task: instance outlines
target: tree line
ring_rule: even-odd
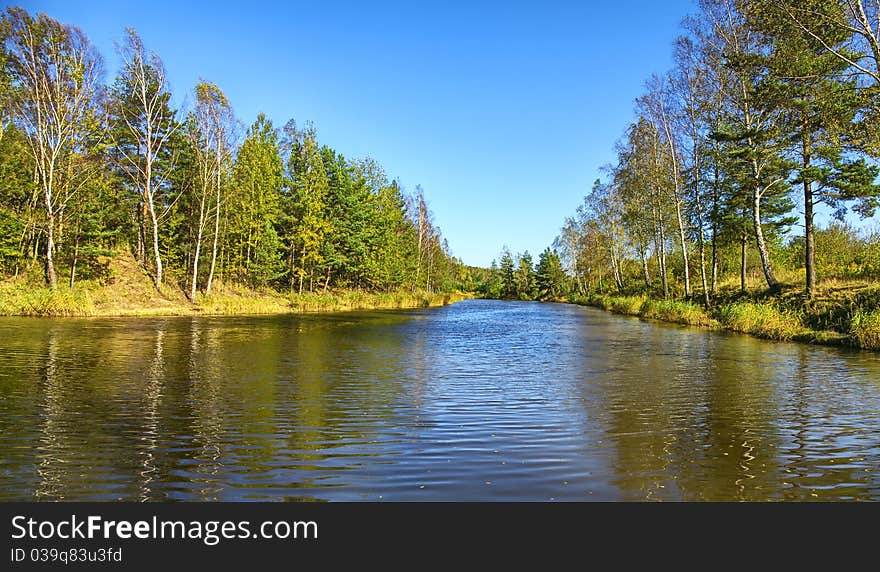
[[[217,281],[253,287],[313,291],[331,288],[452,290],[468,277],[469,270],[452,256],[419,186],[410,194],[371,158],[352,160],[318,141],[315,127],[290,121],[279,129],[262,113],[244,130],[226,96],[218,85],[204,80],[192,89],[190,109],[175,109],[165,67],[160,57],[146,48],[135,29],[127,29],[119,51],[122,67],[109,85],[104,83],[103,58],[80,29],[42,14],[34,16],[22,8],[10,7],[0,20],[0,271],[10,277],[41,266],[46,284],[54,290],[64,278],[72,289],[79,276],[100,277],[107,272],[107,259],[128,248],[159,289],[168,284],[182,288],[193,301],[199,292],[210,294]]]
[[[616,147],[617,161],[605,167],[603,180],[597,180],[575,214],[567,218],[554,244],[573,283],[572,288],[581,293],[601,289],[653,291],[664,297],[685,296],[710,305],[724,278],[738,276],[742,292],[753,267],[770,293],[780,290],[779,266],[801,271],[805,297],[815,296],[818,277],[816,261],[831,252],[817,252],[817,246],[850,243],[854,235],[845,222],[848,212],[866,218],[874,215],[879,195],[877,158],[880,154],[880,98],[880,3],[876,0],[699,0],[697,13],[683,21],[683,34],[674,41],[674,67],[665,74],[650,77],[635,105],[635,118]],[[827,229],[817,229],[814,218],[819,204],[837,221]],[[863,251],[877,239],[860,238]]]
[[[497,260],[493,260],[489,269],[481,275],[475,291],[488,298],[518,300],[537,300],[552,301],[562,299],[569,294],[569,281],[557,251],[548,247],[540,254],[536,264],[528,251],[514,254],[505,246]]]

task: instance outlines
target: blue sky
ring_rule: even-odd
[[[553,241],[565,216],[572,213],[599,174],[599,166],[614,159],[613,146],[632,117],[633,102],[650,73],[665,71],[671,64],[671,46],[682,18],[696,8],[691,0],[600,2],[302,2],[90,1],[20,1],[21,6],[79,26],[104,54],[109,82],[119,67],[113,43],[121,40],[125,26],[138,29],[147,47],[163,58],[178,102],[182,102],[200,77],[217,83],[229,97],[239,119],[248,125],[262,110],[280,127],[289,119],[315,122],[320,140],[349,157],[372,156],[409,190],[421,183],[436,219],[454,254],[470,264],[487,266],[506,243],[514,252],[528,250],[535,256]]]

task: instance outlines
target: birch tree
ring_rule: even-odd
[[[10,83],[8,103],[13,122],[26,137],[34,160],[35,175],[46,217],[45,278],[52,290],[58,286],[55,260],[57,224],[77,185],[63,184],[64,176],[75,176],[71,162],[78,153],[82,154],[98,127],[95,117],[98,109],[98,97],[101,91],[102,58],[78,28],[60,23],[42,14],[35,19],[21,8],[11,7],[4,18],[8,31],[6,42],[7,69]]]
[[[766,51],[765,39],[749,24],[745,12],[749,4],[740,0],[702,0],[703,9],[713,28],[713,37],[718,41],[714,47],[723,57],[732,79],[729,95],[730,104],[726,130],[713,134],[717,139],[729,143],[731,155],[746,167],[747,176],[742,183],[749,197],[753,233],[767,287],[771,290],[778,290],[780,286],[773,269],[763,225],[762,208],[766,200],[787,194],[789,178],[792,166],[783,155],[782,111],[770,93],[761,90],[766,86],[767,69],[759,63],[759,56]]]
[[[231,154],[230,143],[230,133],[233,122],[232,109],[225,95],[215,84],[202,81],[195,88],[196,105],[192,115],[192,124],[189,130],[190,142],[196,157],[198,179],[195,186],[199,207],[195,249],[192,264],[192,275],[190,287],[190,298],[194,301],[197,289],[199,262],[202,244],[209,217],[213,215],[214,229],[209,273],[207,279],[205,289],[206,294],[210,294],[217,258],[217,249],[219,241],[223,180],[230,163]]]
[[[645,118],[652,123],[664,150],[665,160],[669,168],[669,178],[671,184],[663,186],[669,189],[669,196],[675,218],[682,259],[685,295],[690,298],[691,290],[686,226],[683,214],[683,181],[678,137],[674,123],[673,110],[670,106],[668,88],[668,83],[665,78],[655,75],[647,82],[648,91],[639,101]]]
[[[112,142],[116,150],[116,158],[133,185],[138,190],[143,208],[149,218],[153,260],[155,267],[155,282],[157,287],[163,282],[163,265],[160,250],[160,217],[156,201],[156,189],[166,183],[158,165],[162,157],[168,153],[168,143],[178,126],[175,115],[169,104],[170,97],[163,63],[155,53],[146,52],[141,39],[134,29],[127,29],[125,43],[119,51],[124,66],[112,92],[111,112],[119,128],[111,131]]]

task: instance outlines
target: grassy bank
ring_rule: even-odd
[[[0,281],[0,316],[82,317],[101,316],[231,315],[236,314],[272,314],[432,307],[446,305],[468,297],[462,293],[438,293],[403,291],[395,292],[331,291],[323,293],[286,294],[270,290],[257,291],[216,282],[211,296],[199,295],[193,304],[188,300],[181,289],[164,286],[157,291],[148,277],[136,268],[118,268],[110,281],[83,281],[76,284],[73,290],[61,285],[55,291],[26,279]]]
[[[708,310],[695,302],[680,300],[656,300],[643,295],[621,295],[593,294],[571,298],[571,302],[600,308],[615,313],[681,324],[740,332],[767,339],[854,347],[880,351],[880,287],[866,287],[845,295],[839,291],[807,301],[796,295],[761,296],[751,297],[738,295],[719,298]]]
[[[139,299],[126,299],[121,303],[108,303],[108,299],[119,302],[119,295],[105,293],[102,288],[81,287],[72,291],[64,287],[53,291],[47,288],[3,282],[0,286],[0,316],[81,317],[104,316],[141,316],[271,314],[350,311],[357,310],[418,308],[448,305],[468,297],[462,293],[388,292],[378,293],[351,291],[293,294],[286,296],[276,292],[259,292],[236,288],[217,287],[217,292],[209,296],[199,296],[194,304],[179,296],[148,295]]]

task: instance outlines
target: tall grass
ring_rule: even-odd
[[[29,284],[20,283],[0,285],[0,315],[37,316],[90,316],[95,314],[95,305],[89,291],[79,289],[72,291],[68,288],[60,286],[55,290],[44,287],[35,287]]]
[[[279,296],[239,295],[221,293],[205,296],[201,295],[197,297],[194,309],[203,314],[269,314],[290,312],[291,308],[287,300]]]
[[[332,311],[383,309],[396,309],[426,307],[445,305],[465,298],[463,294],[436,293],[403,291],[375,293],[356,291],[345,291],[336,293],[314,293],[290,294],[289,302],[292,309],[299,312]]]
[[[702,326],[713,326],[714,322],[701,306],[687,301],[671,300],[647,300],[642,306],[640,315],[646,318],[654,319],[687,325]]]
[[[751,334],[760,337],[779,340],[789,340],[805,334],[806,330],[798,316],[789,311],[781,310],[770,304],[746,302],[737,302],[720,307],[717,313],[719,320],[724,327],[734,331]]]
[[[404,291],[375,293],[358,291],[348,291],[282,294],[271,290],[255,291],[247,288],[217,283],[211,295],[199,295],[194,304],[187,301],[180,290],[167,286],[159,293],[151,283],[115,283],[103,285],[96,281],[81,281],[73,291],[61,285],[55,290],[23,281],[0,282],[0,316],[112,316],[222,314],[268,314],[428,307],[446,305],[468,297],[462,293],[437,293]]]
[[[654,300],[643,295],[637,296],[613,296],[605,294],[590,294],[584,297],[573,298],[572,302],[583,305],[595,306],[615,313],[665,321],[687,325],[704,326],[713,326],[714,322],[701,306],[687,301],[669,300]]]
[[[875,310],[871,312],[858,312],[853,316],[850,333],[854,343],[859,347],[865,349],[880,350],[880,310]]]

